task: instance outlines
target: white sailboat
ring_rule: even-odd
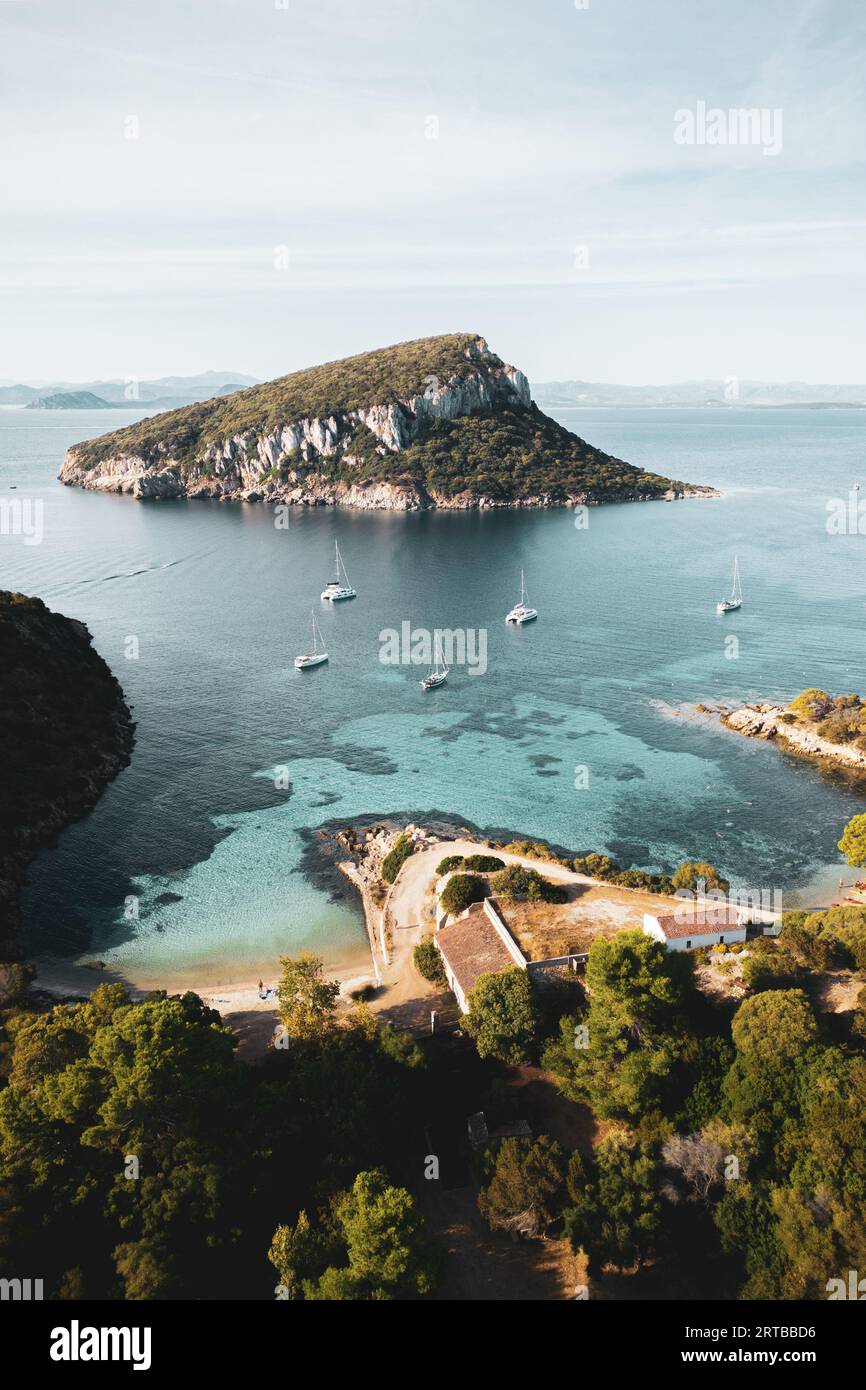
[[[328,654],[324,649],[323,639],[316,620],[315,613],[311,609],[312,649],[309,653],[298,655],[294,660],[295,669],[303,670],[318,666],[329,661]]]
[[[525,584],[524,572],[522,568],[521,573],[521,596],[519,601],[506,616],[506,622],[511,622],[521,625],[536,620],[538,616],[538,611],[527,604],[528,595]]]
[[[722,599],[716,606],[716,612],[722,614],[738,610],[742,605],[742,594],[740,580],[738,557],[735,557],[734,561],[732,587],[730,596]]]
[[[442,685],[446,681],[450,668],[445,664],[442,654],[439,632],[435,632],[434,637],[434,664],[429,675],[419,682],[423,690],[427,691]]]
[[[321,594],[322,600],[336,602],[356,598],[356,591],[349,583],[336,540],[335,543],[335,577],[326,585]]]

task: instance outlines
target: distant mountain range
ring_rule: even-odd
[[[533,395],[538,404],[546,408],[577,406],[636,407],[746,407],[769,408],[789,406],[815,407],[840,406],[866,407],[866,385],[811,384],[802,382],[771,382],[730,377],[725,380],[701,380],[663,385],[620,385],[571,380],[533,384]]]
[[[188,377],[170,376],[132,383],[123,379],[101,380],[82,383],[46,382],[36,385],[25,383],[6,383],[0,386],[0,405],[19,405],[39,409],[143,409],[172,409],[228,394],[257,383],[257,378],[235,372],[208,371]],[[129,397],[134,389],[134,398]]]
[[[767,408],[790,406],[813,407],[866,407],[866,384],[816,384],[729,378],[725,380],[710,379],[659,385],[622,385],[574,380],[534,383],[532,389],[537,405],[547,408],[592,406],[609,407],[744,407]],[[122,379],[85,382],[0,383],[0,405],[19,405],[39,409],[91,409],[168,410],[225,395],[259,383],[258,379],[241,373],[210,371],[191,376],[168,376],[135,383],[136,398],[129,399],[130,384]]]

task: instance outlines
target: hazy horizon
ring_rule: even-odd
[[[682,1],[543,0],[530,10],[512,0],[416,4],[411,25],[397,0],[373,0],[361,10],[344,0],[272,0],[256,10],[234,1],[116,8],[102,0],[83,0],[72,10],[52,0],[0,5],[0,79],[3,89],[3,338],[0,379],[83,381],[198,374],[218,359],[260,380],[410,338],[469,329],[537,382],[576,380],[637,386],[728,378],[832,384],[861,381],[866,191],[864,168],[866,14],[853,0],[734,0],[711,13]],[[756,109],[765,119],[750,143],[702,143],[706,112]],[[680,140],[684,112],[698,120],[693,144]]]
[[[548,386],[577,383],[600,387],[619,387],[657,389],[717,382],[724,384],[725,378],[694,375],[677,380],[603,381],[585,377],[569,377],[529,378],[531,386]],[[71,388],[93,385],[101,381],[122,386],[127,378],[100,375],[86,378],[56,377],[0,377],[0,388],[23,384],[38,390],[62,384]],[[203,377],[217,378],[229,383],[251,374],[207,367],[183,373],[168,371],[156,373],[152,378],[138,378],[141,385],[172,379],[191,380]],[[821,381],[789,378],[775,380],[767,377],[743,378],[742,385],[757,381],[768,386],[805,386],[866,388],[866,370],[861,381]],[[256,383],[239,381],[240,389]],[[258,378],[263,383],[267,378]]]

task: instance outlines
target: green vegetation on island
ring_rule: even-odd
[[[621,498],[649,498],[684,489],[684,484],[633,467],[594,448],[533,405],[522,407],[515,406],[487,415],[476,415],[436,422],[424,438],[408,446],[392,463],[374,451],[367,453],[358,475],[360,480],[410,482],[430,493],[449,498],[466,493],[499,501],[543,497],[555,503],[578,497],[588,501]]]
[[[789,703],[788,710],[800,719],[815,724],[817,733],[830,742],[842,744],[853,744],[859,751],[866,751],[866,705],[858,694],[840,695],[833,696],[818,688],[808,688]]]

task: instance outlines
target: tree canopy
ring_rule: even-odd
[[[460,873],[449,879],[440,897],[440,903],[444,912],[451,914],[459,914],[475,903],[483,900],[489,894],[485,880],[477,875]]]
[[[837,846],[845,856],[849,865],[856,867],[866,867],[866,814],[857,814],[848,823]]]
[[[532,983],[526,970],[514,966],[494,974],[483,974],[468,998],[469,1012],[465,1020],[465,1028],[472,1038],[481,1057],[493,1057],[507,1063],[516,1064],[529,1060],[535,1047],[539,1018],[538,1007]]]
[[[289,1297],[303,1296],[306,1300],[385,1300],[415,1298],[431,1293],[441,1273],[441,1253],[427,1235],[425,1224],[409,1192],[391,1184],[383,1170],[359,1172],[350,1190],[333,1199],[329,1209],[314,1228],[303,1211],[294,1227],[278,1227],[268,1254]]]
[[[280,957],[282,973],[277,989],[280,1018],[290,1038],[307,1038],[322,1035],[331,1025],[340,989],[339,981],[325,981],[323,962],[311,953],[304,953],[297,957]]]
[[[8,1082],[0,1093],[0,1265],[4,1274],[37,1265],[49,1296],[95,1298],[233,1298],[243,1292],[270,1298],[273,1285],[265,1254],[276,1221],[283,1212],[299,1249],[307,1239],[300,1213],[327,1207],[333,1195],[350,1188],[358,1174],[386,1165],[400,1169],[423,1110],[426,1080],[423,1055],[410,1035],[381,1027],[364,1010],[296,1033],[289,1051],[277,1049],[253,1069],[235,1058],[236,1035],[194,994],[170,998],[159,992],[133,1002],[119,983],[97,987],[89,1002],[20,1013],[9,1027]],[[319,972],[302,972],[315,984]],[[293,1250],[284,1241],[287,1264]]]

